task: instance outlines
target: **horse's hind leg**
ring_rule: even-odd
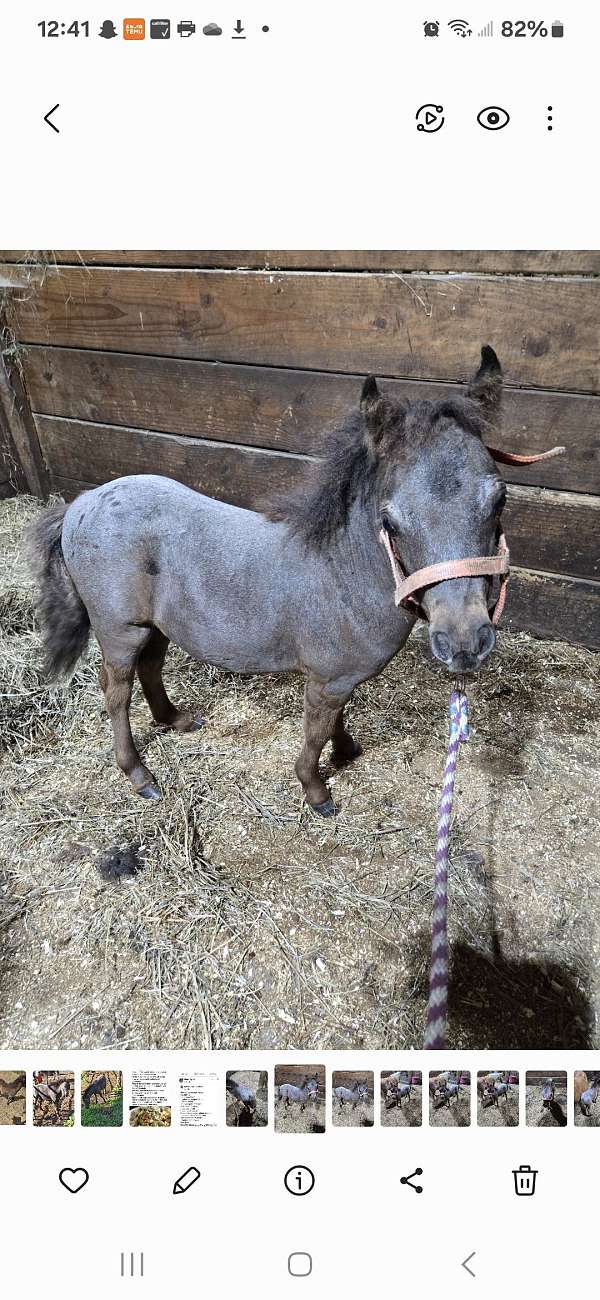
[[[141,685],[155,721],[159,724],[181,731],[196,730],[204,724],[202,718],[192,712],[187,712],[177,709],[167,695],[162,678],[162,671],[169,643],[168,639],[159,629],[153,629],[149,638],[140,653],[137,663],[137,670]]]
[[[104,657],[99,676],[101,686],[104,692],[107,711],[112,722],[115,755],[118,766],[129,778],[136,793],[148,799],[160,799],[160,793],[152,773],[145,767],[133,741],[129,717],[129,709],[136,666],[137,655],[125,666],[118,666],[111,663]]]
[[[362,754],[362,747],[354,739],[346,727],[344,721],[344,708],[341,708],[336,716],[332,736],[332,760],[335,766],[342,766],[358,757]]]
[[[304,744],[295,766],[296,774],[302,785],[306,800],[313,809],[322,816],[332,816],[335,812],[335,806],[327,788],[319,773],[319,758],[325,745],[333,736],[337,720],[347,699],[329,699],[322,684],[308,678],[305,689],[304,716]]]

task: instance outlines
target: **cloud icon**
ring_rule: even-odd
[[[222,33],[222,28],[215,23],[210,23],[203,27],[203,34],[207,36],[220,36]]]

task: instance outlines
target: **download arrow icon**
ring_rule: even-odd
[[[244,29],[242,23],[240,19],[238,19],[235,26],[235,30],[239,35]]]
[[[59,104],[57,103],[50,109],[44,117],[44,121],[57,133],[59,133],[59,129],[50,119],[54,112],[59,108]]]

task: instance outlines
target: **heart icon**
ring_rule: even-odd
[[[89,1180],[89,1174],[87,1170],[83,1168],[63,1168],[59,1173],[59,1180],[62,1185],[73,1194],[77,1193],[86,1185]]]

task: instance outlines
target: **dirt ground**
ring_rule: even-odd
[[[545,1127],[565,1127],[567,1123],[567,1085],[565,1076],[564,1080],[555,1081],[555,1088],[554,1101],[547,1107],[542,1105],[541,1089],[538,1083],[534,1085],[527,1083],[526,1088],[526,1126]],[[549,1071],[549,1076],[553,1072]]]
[[[584,1115],[581,1110],[579,1103],[576,1103],[574,1107],[574,1122],[575,1126],[584,1127],[600,1127],[600,1104],[592,1104],[590,1115]]]
[[[374,1123],[374,1077],[371,1072],[359,1071],[334,1071],[332,1075],[332,1122],[337,1127],[372,1127]],[[357,1082],[367,1084],[368,1091],[366,1098],[355,1105],[346,1103],[340,1105],[333,1092],[336,1087],[343,1087],[351,1090]]]
[[[470,1111],[470,1100],[471,1086],[467,1083],[462,1083],[459,1089],[458,1095],[447,1103],[434,1105],[434,1097],[429,1093],[429,1127],[465,1127],[471,1124]],[[464,1077],[466,1072],[458,1071]]]
[[[23,526],[41,507],[21,497],[0,503],[0,931],[0,1048],[337,1048],[392,1049],[421,1047],[427,994],[436,811],[446,743],[449,684],[416,636],[382,675],[356,692],[348,718],[365,754],[341,773],[324,764],[340,812],[325,823],[304,806],[292,767],[301,743],[302,683],[298,678],[238,677],[193,663],[177,650],[169,653],[165,677],[174,700],[196,702],[207,720],[203,731],[180,737],[154,728],[139,688],[134,691],[131,725],[164,794],[152,805],[135,797],[113,760],[110,728],[97,682],[97,648],[78,666],[69,686],[49,688],[42,678],[29,579],[17,553]],[[461,752],[452,843],[450,940],[452,953],[449,1043],[452,1048],[587,1048],[599,1046],[600,965],[598,910],[600,658],[584,649],[502,633],[491,666],[469,692],[473,739]],[[119,856],[132,866],[120,876],[111,867]]]
[[[24,1125],[26,1121],[26,1077],[24,1071],[1,1071],[0,1076],[0,1125]],[[16,1091],[13,1097],[4,1095],[3,1084],[8,1086],[13,1085],[18,1081],[22,1081],[23,1086]]]
[[[413,1084],[410,1096],[399,1104],[387,1099],[382,1090],[381,1098],[380,1121],[383,1127],[413,1127],[422,1125],[422,1084]],[[382,1089],[385,1080],[392,1071],[382,1072],[381,1079]]]
[[[325,1067],[310,1065],[276,1066],[274,1074],[274,1127],[276,1132],[303,1133],[324,1133],[326,1125],[326,1094]],[[289,1083],[302,1088],[305,1080],[317,1079],[318,1089],[316,1101],[307,1100],[303,1110],[300,1104],[293,1103],[287,1104],[279,1099],[278,1089],[280,1084]]]
[[[268,1076],[266,1071],[236,1071],[228,1072],[227,1078],[232,1077],[237,1083],[247,1086],[254,1091],[256,1099],[256,1109],[252,1112],[247,1111],[237,1099],[226,1093],[226,1125],[234,1127],[245,1126],[258,1127],[265,1127],[268,1123]],[[250,1118],[251,1123],[245,1122]]]

